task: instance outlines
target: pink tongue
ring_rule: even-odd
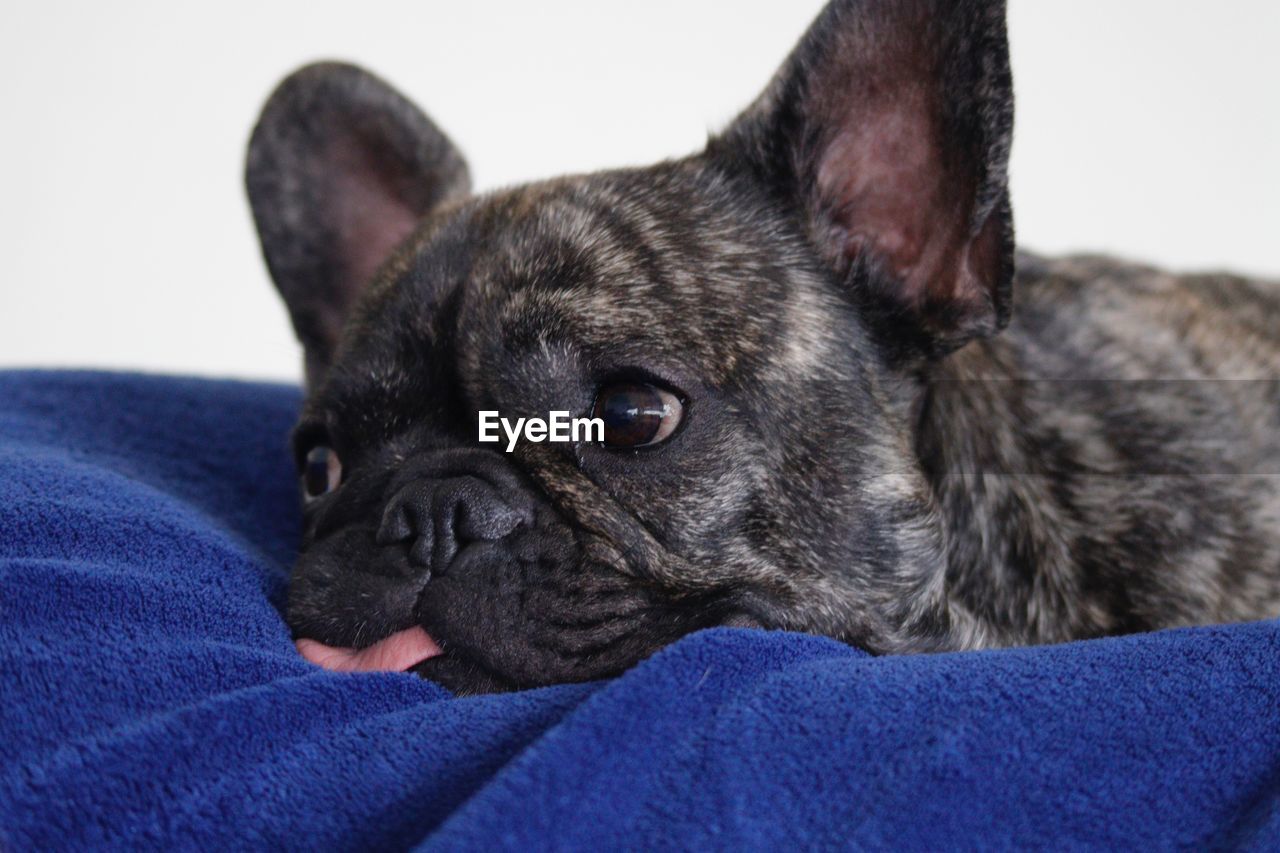
[[[296,642],[297,651],[308,661],[329,670],[344,672],[382,671],[403,672],[423,661],[442,654],[442,648],[419,626],[415,626],[393,634],[370,646],[359,650],[349,648],[331,647],[310,639],[301,639]]]

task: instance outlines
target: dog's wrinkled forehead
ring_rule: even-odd
[[[526,186],[473,200],[429,218],[385,270],[358,308],[336,362],[338,372],[364,375],[384,384],[405,369],[407,355],[429,374],[447,360],[476,403],[566,404],[564,387],[619,370],[639,368],[668,378],[724,386],[788,358],[776,342],[805,337],[794,349],[808,363],[822,358],[836,298],[821,285],[796,237],[772,233],[755,217],[742,216],[742,207],[751,206],[750,191],[683,162],[641,172],[619,172]],[[493,401],[493,382],[535,389],[545,383],[554,385],[556,399]]]

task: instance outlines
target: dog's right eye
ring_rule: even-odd
[[[671,436],[682,420],[684,404],[674,392],[652,384],[627,382],[609,385],[599,390],[592,414],[603,422],[604,446],[617,449],[631,449],[659,444]]]
[[[338,455],[328,446],[318,445],[310,450],[305,456],[302,477],[305,496],[309,502],[336,489],[341,482],[342,468]]]

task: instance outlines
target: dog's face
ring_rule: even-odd
[[[844,0],[829,6],[761,99],[697,156],[646,169],[573,177],[472,198],[463,159],[430,121],[378,80],[350,66],[314,65],[288,79],[268,103],[251,145],[247,182],[268,262],[306,349],[310,396],[294,438],[307,502],[305,542],[291,586],[289,620],[296,634],[332,646],[361,647],[418,624],[445,650],[414,668],[458,691],[520,687],[612,675],[690,630],[728,623],[826,633],[874,649],[892,649],[947,630],[929,604],[942,563],[939,527],[913,444],[913,377],[921,364],[1004,324],[1008,309],[1012,238],[1004,176],[1011,110],[1002,3]],[[476,422],[484,409],[513,421],[563,411],[604,421],[604,441],[480,444]]]

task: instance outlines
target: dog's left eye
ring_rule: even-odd
[[[644,383],[619,383],[606,386],[598,393],[592,416],[601,419],[604,425],[604,443],[607,448],[633,448],[658,444],[673,435],[683,416],[683,404],[676,394],[655,385]]]
[[[342,467],[338,456],[331,448],[321,445],[313,448],[306,454],[303,467],[303,487],[307,501],[313,500],[337,488],[341,481]]]

